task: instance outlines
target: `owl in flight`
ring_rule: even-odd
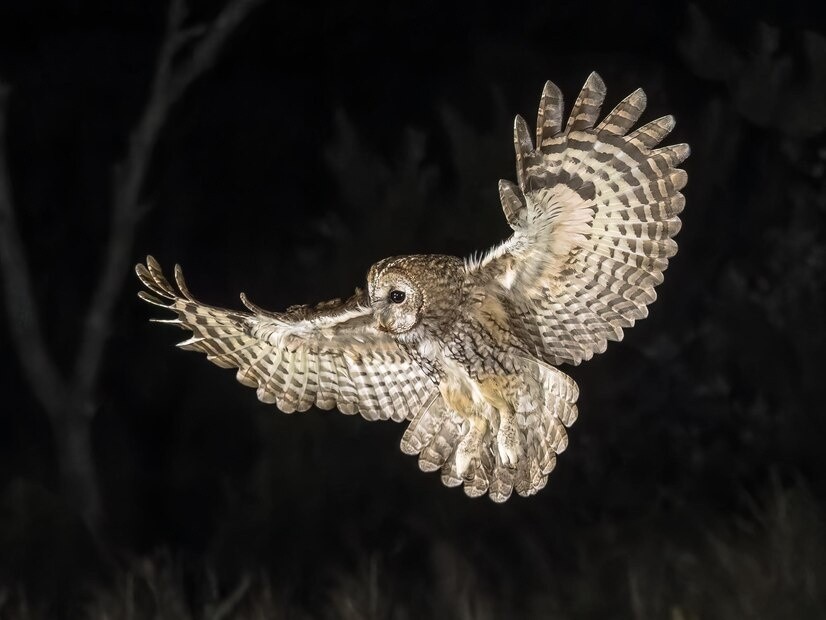
[[[534,145],[525,121],[517,115],[514,130],[517,182],[499,181],[502,209],[514,234],[479,258],[464,259],[443,255],[395,256],[378,261],[368,272],[366,286],[351,297],[271,313],[240,295],[247,312],[201,304],[190,292],[177,265],[172,286],[152,256],[135,269],[147,291],[138,293],[143,300],[174,311],[178,318],[164,320],[194,333],[178,346],[203,352],[216,365],[237,369],[237,381],[256,389],[258,399],[288,413],[316,407],[360,415],[369,420],[409,421],[401,441],[402,452],[418,456],[422,471],[440,471],[446,486],[462,486],[469,497],[487,494],[496,502],[507,501],[513,490],[525,497],[540,491],[568,442],[566,430],[577,418],[578,385],[557,367],[562,363],[577,364],[605,350],[608,340],[622,340],[623,330],[645,316],[677,246],[672,237],[679,232],[686,172],[676,167],[690,154],[686,144],[656,148],[674,127],[673,116],[664,116],[630,132],[646,106],[646,95],[638,88],[599,121],[599,115],[606,91],[601,77],[591,73],[563,125],[563,98],[557,86],[547,81],[541,97]]]

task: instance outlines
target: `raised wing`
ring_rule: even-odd
[[[361,413],[367,420],[388,419],[399,421],[413,418],[424,405],[438,394],[436,387],[420,368],[390,337],[374,328],[366,295],[359,291],[347,301],[334,300],[311,307],[294,307],[283,313],[272,313],[255,306],[242,294],[241,299],[250,312],[228,310],[200,303],[189,292],[179,266],[174,267],[177,290],[168,282],[156,260],[149,255],[146,265],[138,264],[135,269],[139,279],[150,292],[140,291],[139,297],[148,302],[177,312],[177,319],[159,320],[193,332],[192,337],[177,346],[206,353],[209,360],[218,366],[237,369],[238,382],[257,389],[259,401],[276,404],[283,412],[304,411],[315,405],[323,409],[337,407],[346,414]]]
[[[516,117],[514,137],[518,185],[500,181],[500,195],[505,215],[515,233],[478,261],[469,261],[467,269],[484,283],[497,282],[510,316],[511,327],[521,340],[531,345],[539,357],[551,364],[577,363],[605,350],[608,340],[621,340],[624,329],[648,314],[647,305],[656,300],[655,286],[662,282],[669,259],[678,251],[673,237],[680,230],[684,196],[678,191],[686,184],[686,172],[676,168],[690,153],[686,143],[654,149],[674,127],[673,116],[665,116],[628,133],[645,109],[646,97],[640,88],[621,101],[600,123],[596,124],[606,91],[601,77],[592,72],[579,95],[563,128],[562,93],[549,81],[542,94],[536,130],[536,149],[522,117]]]

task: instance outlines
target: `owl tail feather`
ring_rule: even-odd
[[[578,388],[572,379],[557,369],[533,359],[522,358],[523,372],[518,383],[520,387],[513,396],[512,405],[515,413],[521,451],[515,467],[510,467],[503,462],[497,447],[498,423],[490,424],[481,442],[481,448],[472,466],[460,475],[457,466],[457,448],[470,431],[471,425],[468,419],[447,407],[438,391],[420,410],[408,427],[401,441],[401,451],[413,455],[418,454],[420,470],[427,472],[441,470],[441,479],[446,486],[453,487],[463,485],[465,493],[472,498],[487,494],[497,503],[505,502],[515,490],[521,496],[532,496],[545,486],[548,476],[556,464],[556,457],[568,447],[567,429],[577,419]]]

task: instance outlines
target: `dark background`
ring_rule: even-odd
[[[152,207],[138,224],[132,263],[151,253],[165,265],[181,262],[193,292],[205,302],[236,307],[242,289],[260,306],[275,308],[349,294],[373,261],[391,254],[433,251],[467,256],[507,236],[495,181],[515,177],[510,133],[514,113],[533,121],[543,82],[555,80],[570,103],[591,70],[598,70],[609,88],[606,110],[639,85],[649,94],[645,121],[672,112],[679,124],[667,143],[688,142],[692,148],[680,246],[648,317],[604,354],[569,372],[581,386],[580,417],[546,489],[531,500],[515,497],[502,506],[449,489],[397,449],[404,428],[323,411],[285,416],[200,356],[173,349],[184,333],[146,322],[158,313],[136,300],[137,280],[124,273],[95,403],[94,454],[106,518],[93,537],[61,490],[54,431],[22,372],[0,305],[0,617],[113,616],[209,617],[225,601],[239,617],[502,617],[612,618],[823,617],[826,613],[826,418],[822,403],[826,264],[826,14],[821,3],[789,2],[766,5],[716,3],[415,3],[375,8],[268,2],[243,23],[213,65],[172,108],[152,157],[143,195]],[[145,104],[166,16],[164,2],[7,2],[0,9],[0,75],[11,87],[5,145],[15,206],[48,345],[59,366],[71,364],[110,231],[112,171]],[[208,22],[222,4],[215,1],[192,10],[191,23]]]

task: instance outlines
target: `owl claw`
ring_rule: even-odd
[[[471,458],[465,461],[460,465],[457,454],[457,473],[464,481],[471,481],[475,478],[476,472],[480,462],[478,458]]]
[[[516,468],[521,450],[521,446],[519,440],[519,433],[515,418],[512,413],[511,415],[501,415],[499,429],[497,435],[497,446],[500,459],[505,466],[511,468]]]
[[[456,469],[458,476],[466,479],[469,475],[471,478],[479,462],[478,453],[478,446],[467,445],[469,436],[468,434],[462,441],[457,448],[456,457],[455,456]]]
[[[486,429],[484,425],[472,422],[469,431],[460,442],[456,449],[455,462],[457,475],[466,480],[473,478],[478,467],[481,462],[481,455],[482,441]]]

